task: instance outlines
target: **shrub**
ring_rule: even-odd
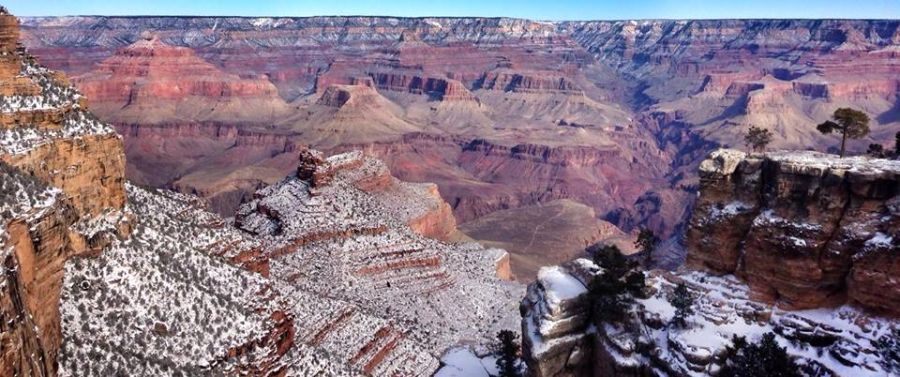
[[[726,358],[725,363],[719,375],[721,377],[801,377],[799,366],[787,353],[785,348],[779,346],[775,339],[775,334],[770,332],[764,335],[758,343],[748,343],[744,337],[733,336],[732,345],[726,348]]]
[[[675,314],[672,320],[673,323],[682,327],[686,326],[686,318],[694,313],[693,309],[694,299],[687,287],[684,283],[679,283],[676,287],[669,301],[676,309]]]

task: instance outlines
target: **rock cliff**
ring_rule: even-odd
[[[898,246],[900,165],[895,161],[858,157],[841,159],[813,152],[774,152],[759,156],[731,150],[718,150],[700,165],[700,194],[687,236],[688,266],[722,274],[736,274],[746,279],[757,299],[778,303],[781,307],[802,309],[839,304],[847,300],[894,315],[900,314],[895,306],[897,287],[891,285],[891,276],[900,272],[895,256]]]
[[[0,51],[3,57],[0,72],[0,159],[2,190],[0,226],[0,244],[4,270],[0,311],[4,324],[1,346],[0,370],[9,375],[55,376],[57,372],[59,351],[63,336],[59,306],[66,262],[74,257],[98,253],[115,238],[128,236],[129,216],[125,207],[125,165],[122,141],[109,126],[100,122],[86,111],[84,98],[69,85],[65,77],[37,65],[34,59],[18,46],[18,22],[3,9],[0,13]]]
[[[126,182],[122,137],[87,111],[85,98],[60,76],[41,67],[16,44],[1,46],[0,74],[0,134],[0,262],[4,263],[0,286],[0,372],[4,375],[30,376],[189,375],[245,375],[414,376],[434,374],[445,351],[462,343],[486,346],[496,331],[515,326],[515,305],[523,287],[500,279],[509,277],[508,255],[500,249],[486,249],[476,244],[448,244],[432,238],[456,238],[455,220],[433,184],[401,182],[393,177],[384,163],[357,152],[325,158],[319,153],[295,147],[287,138],[206,124],[174,129],[120,125],[131,136],[142,133],[165,139],[167,135],[211,133],[234,144],[234,149],[259,150],[276,142],[280,154],[290,154],[293,174],[259,191],[240,210],[234,224],[206,210],[203,199],[168,191],[142,188]],[[15,18],[0,10],[0,41],[15,43]],[[136,56],[192,57],[182,51],[137,45]]]
[[[112,56],[99,63],[93,71],[74,77],[72,81],[92,101],[92,106],[106,121],[121,124],[155,124],[179,120],[202,121],[215,121],[232,120],[236,117],[245,118],[249,122],[263,123],[272,121],[287,113],[289,107],[278,95],[276,87],[264,77],[243,77],[226,73],[196,55],[192,49],[169,45],[148,34],[145,38],[119,50]]]
[[[766,332],[775,332],[777,341],[799,363],[803,376],[881,376],[896,373],[900,367],[890,355],[890,339],[896,336],[898,330],[896,320],[875,316],[852,306],[802,311],[792,311],[751,299],[753,289],[732,276],[720,277],[693,271],[668,272],[654,271],[647,273],[647,297],[636,300],[627,319],[623,323],[597,325],[590,320],[585,293],[590,280],[605,272],[590,261],[583,259],[558,267],[547,267],[540,272],[538,280],[529,286],[528,294],[522,303],[522,329],[525,359],[533,376],[716,376],[724,361],[725,347],[730,346],[733,335],[743,336],[753,342]],[[684,327],[670,324],[676,309],[669,303],[676,284],[685,284],[694,300],[693,311]]]
[[[896,161],[863,157],[844,158],[815,152],[772,152],[753,156],[733,149],[718,149],[700,164],[700,192],[686,236],[687,265],[674,272],[648,271],[644,297],[638,297],[622,323],[592,322],[588,289],[592,280],[606,272],[586,259],[541,269],[521,305],[524,358],[533,376],[716,376],[724,362],[725,347],[730,345],[732,335],[744,336],[752,341],[767,332],[775,332],[777,340],[798,363],[804,376],[863,376],[898,374],[900,366],[887,350],[898,331],[896,299],[898,196],[900,164]],[[677,284],[685,284],[694,301],[685,326],[671,323],[676,310],[670,302]]]

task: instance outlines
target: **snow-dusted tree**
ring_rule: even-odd
[[[774,333],[769,332],[763,335],[762,339],[757,343],[748,343],[744,337],[733,336],[733,346],[726,347],[726,357],[725,364],[720,371],[719,377],[758,377],[762,376],[773,377],[801,377],[799,366],[787,353],[785,348],[778,345]]]
[[[605,322],[619,322],[625,319],[628,309],[634,301],[634,296],[642,295],[646,284],[644,275],[635,262],[627,260],[615,245],[606,245],[601,247],[593,253],[594,262],[605,270],[593,279],[588,286],[588,298],[590,305],[592,321],[598,325]]]

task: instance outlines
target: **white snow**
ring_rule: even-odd
[[[445,364],[435,375],[435,377],[490,377],[483,363],[482,359],[475,355],[470,349],[461,347],[452,349],[440,360]]]
[[[552,305],[557,305],[562,301],[574,299],[588,290],[582,283],[572,276],[564,271],[558,266],[542,267],[538,273],[538,279],[544,287],[548,301]]]
[[[890,247],[893,242],[893,238],[889,235],[879,232],[877,232],[873,237],[865,242],[865,246],[868,248],[886,247]]]

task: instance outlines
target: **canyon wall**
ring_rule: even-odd
[[[42,67],[15,43],[17,20],[0,8],[0,41],[0,57],[0,104],[0,260],[3,264],[0,292],[0,374],[51,377],[58,375],[283,375],[305,373],[334,376],[413,376],[434,374],[444,351],[464,341],[486,346],[498,329],[514,327],[516,302],[522,286],[502,280],[510,278],[508,253],[471,243],[452,244],[439,241],[460,238],[450,209],[434,184],[400,182],[384,163],[355,151],[330,157],[296,146],[285,134],[256,132],[209,120],[171,124],[118,123],[126,138],[87,111],[85,96],[70,86],[65,78]],[[218,140],[205,145],[174,141],[174,148],[202,153],[199,147],[228,149],[247,160],[255,154],[265,161],[289,158],[291,174],[278,173],[279,164],[270,168],[279,176],[274,184],[256,191],[242,206],[233,223],[205,210],[204,199],[125,183],[125,150],[176,137]],[[191,52],[159,45],[147,38],[111,61],[107,67],[142,85],[173,65],[138,64],[128,67],[115,63],[115,59],[163,57],[191,66]],[[180,99],[195,96],[258,94],[241,92],[243,78],[225,78],[237,87],[218,86],[213,79],[195,77],[185,92],[155,93]],[[135,104],[153,97],[152,85],[132,91]],[[240,190],[253,180],[234,174],[230,178]],[[150,156],[142,163],[163,165],[170,161]],[[97,92],[100,107],[110,93]]]
[[[849,143],[851,153],[862,153],[869,143],[889,143],[900,128],[898,100],[900,23],[894,20],[656,20],[545,22],[502,18],[313,17],[305,18],[163,17],[89,17],[25,18],[23,39],[47,65],[70,72],[77,84],[96,95],[98,116],[138,132],[125,137],[129,177],[140,183],[209,197],[215,210],[227,216],[263,185],[273,183],[293,168],[283,143],[307,144],[331,154],[358,148],[375,151],[402,179],[436,183],[459,223],[471,222],[497,211],[536,206],[564,198],[591,206],[597,216],[629,232],[645,226],[666,237],[684,233],[698,182],[697,166],[713,148],[739,146],[749,124],[772,130],[774,148],[830,150],[835,141],[814,129],[838,107],[866,108],[873,121],[869,137]],[[271,133],[252,148],[232,148],[235,139],[188,134],[200,123],[231,127],[254,134]],[[659,263],[673,268],[683,261],[683,253],[667,253]],[[171,138],[156,137],[157,125],[175,130]]]
[[[725,360],[723,355],[734,334],[755,341],[764,333],[773,332],[805,375],[891,375],[900,367],[891,360],[881,342],[896,336],[898,259],[898,201],[900,194],[900,161],[861,157],[842,157],[807,151],[749,154],[724,148],[713,152],[700,165],[699,195],[686,235],[687,264],[673,272],[654,270],[644,272],[647,283],[623,322],[597,322],[591,307],[589,286],[606,271],[585,258],[540,270],[521,304],[524,358],[533,376],[678,376],[717,375]],[[676,310],[671,304],[675,286],[684,284],[694,302],[683,326],[672,322]]]
[[[0,49],[4,57],[0,71],[0,85],[3,89],[0,135],[0,163],[3,189],[0,204],[0,242],[4,271],[0,301],[0,315],[3,319],[3,334],[0,338],[3,353],[0,357],[0,371],[8,375],[56,376],[62,337],[60,303],[66,262],[78,256],[95,255],[114,239],[128,236],[128,216],[125,212],[125,162],[122,141],[110,127],[97,121],[84,107],[85,101],[69,84],[64,76],[42,68],[17,44],[18,26],[16,18],[0,10]]]
[[[893,315],[899,314],[894,304],[897,287],[891,285],[891,277],[900,272],[895,256],[898,246],[900,162],[859,157],[841,159],[813,152],[774,152],[759,156],[731,150],[718,150],[701,164],[700,194],[687,236],[688,266],[721,274],[737,274],[748,282],[756,299],[778,303],[781,307],[801,309],[839,304],[848,299],[867,308]]]

